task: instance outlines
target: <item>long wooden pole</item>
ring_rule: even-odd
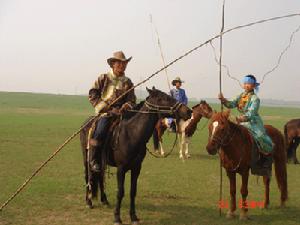
[[[165,57],[164,56],[161,43],[160,40],[159,34],[157,29],[153,22],[151,13],[150,15],[150,22],[152,27],[155,31],[157,37],[157,41],[160,52],[161,57],[162,61],[164,67],[166,67]],[[169,91],[171,90],[170,81],[168,75],[167,68],[164,69],[164,70],[166,77],[168,85]]]
[[[224,28],[224,16],[225,0],[223,0],[222,13],[221,29],[220,36],[220,46],[219,63],[219,93],[222,93],[222,49],[223,45],[222,40],[224,39],[222,39]],[[222,182],[223,178],[222,171],[222,165],[221,156],[219,153],[220,167],[220,183],[219,198],[219,204],[220,202],[222,202],[223,201],[222,196]],[[219,216],[221,216],[222,212],[222,207],[220,207],[220,203],[219,206]],[[221,111],[223,111],[223,105],[221,101]]]

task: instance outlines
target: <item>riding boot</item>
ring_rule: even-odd
[[[100,143],[95,139],[90,139],[89,144],[89,161],[90,167],[93,172],[99,172],[101,171],[100,160]]]
[[[267,155],[261,154],[260,153],[260,158],[257,163],[258,166],[263,168],[267,168],[271,169],[272,167],[273,158],[272,160],[272,154]]]

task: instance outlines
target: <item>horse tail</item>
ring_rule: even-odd
[[[274,160],[275,174],[277,182],[278,187],[281,192],[281,204],[283,204],[288,198],[287,176],[287,165],[286,167],[287,160],[285,144],[285,140],[282,134],[279,130],[276,129],[278,135],[275,136],[277,136],[275,145],[274,150]]]
[[[159,148],[159,140],[157,128],[155,126],[155,128],[153,132],[153,141],[154,149],[157,151]]]

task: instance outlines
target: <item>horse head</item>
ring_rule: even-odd
[[[208,127],[209,131],[209,138],[208,143],[206,147],[208,153],[212,155],[215,155],[220,147],[226,142],[228,138],[227,138],[230,134],[230,128],[229,121],[228,119],[230,114],[230,110],[229,110],[222,112],[214,113],[211,118],[211,121]]]
[[[152,110],[161,111],[161,115],[165,117],[168,116],[174,117],[178,119],[181,119],[186,120],[190,118],[192,113],[191,109],[185,105],[176,101],[176,100],[169,95],[153,87],[154,88],[150,89],[146,88],[149,94],[149,95],[146,99],[145,103],[150,110]]]
[[[193,113],[193,115],[200,115],[202,117],[206,117],[204,118],[210,119],[212,116],[214,112],[211,107],[205,100],[201,100],[200,103],[192,107]]]

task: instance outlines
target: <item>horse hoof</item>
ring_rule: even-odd
[[[183,155],[181,155],[180,154],[179,159],[183,159]]]
[[[93,205],[88,204],[87,203],[86,208],[93,209],[94,208]]]
[[[228,219],[232,219],[236,217],[234,216],[236,216],[234,212],[232,212],[228,211],[226,215],[227,220]]]
[[[132,223],[130,224],[135,225],[139,225],[139,221],[132,221]]]
[[[186,154],[186,158],[191,158],[191,155],[190,154]]]
[[[286,206],[285,202],[281,202],[280,207],[281,208],[285,208]]]
[[[122,225],[122,223],[118,222],[114,222],[114,225]]]

